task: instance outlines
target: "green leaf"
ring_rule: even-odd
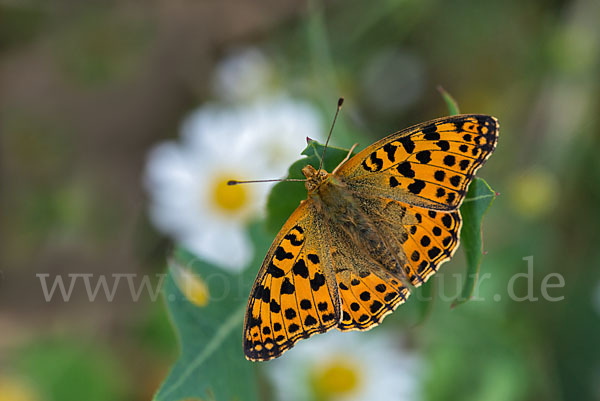
[[[430,281],[426,284],[412,290],[415,291],[419,291],[415,295],[416,299],[419,300],[417,307],[417,319],[414,326],[422,325],[427,321],[431,314],[433,310],[433,306],[435,298],[436,290],[435,292],[436,284],[436,280],[428,280]]]
[[[472,295],[478,278],[480,266],[483,254],[482,227],[483,218],[496,196],[496,192],[492,190],[485,180],[475,177],[469,188],[465,199],[460,209],[463,220],[460,237],[463,249],[465,253],[467,265],[467,273],[461,294],[455,299],[451,307],[455,307],[468,301]]]
[[[257,384],[253,363],[245,359],[242,346],[242,324],[249,292],[257,271],[255,268],[249,268],[238,274],[234,274],[199,260],[183,250],[178,250],[171,261],[195,273],[208,287],[210,295],[206,306],[200,307],[189,302],[176,283],[173,274],[173,265],[169,270],[163,292],[170,316],[178,334],[181,350],[181,354],[167,377],[154,397],[154,401],[177,401],[186,399],[245,400],[257,400]],[[259,266],[270,241],[262,226],[252,225],[250,234],[254,241],[255,256],[252,266]]]
[[[268,230],[272,233],[277,233],[283,225],[287,219],[299,205],[301,201],[307,198],[307,192],[303,182],[280,182],[274,186],[269,195],[267,202],[267,218],[266,223]],[[301,179],[305,178],[301,171],[304,166],[311,164],[315,169],[319,166],[324,147],[325,146],[311,139],[302,153],[305,157],[293,163],[289,169],[287,178]],[[325,160],[323,166],[325,170],[331,172],[347,155],[349,150],[328,146],[325,156]]]
[[[448,108],[449,114],[450,115],[456,115],[460,114],[460,112],[458,104],[454,98],[442,87],[438,86],[438,90],[442,96]]]

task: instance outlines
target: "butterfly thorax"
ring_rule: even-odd
[[[307,179],[306,186],[309,198],[322,216],[331,225],[335,225],[341,228],[340,232],[343,237],[338,239],[351,245],[351,248],[372,266],[376,265],[390,272],[398,271],[399,260],[402,256],[398,248],[400,244],[395,241],[387,241],[386,238],[394,237],[402,232],[391,233],[375,216],[369,216],[361,199],[346,184],[342,179],[334,174],[330,174],[323,170],[318,171],[308,164],[302,171]],[[350,265],[336,267],[336,272],[349,269],[354,270],[356,274],[360,274],[362,270]]]

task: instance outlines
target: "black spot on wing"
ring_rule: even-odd
[[[383,160],[377,157],[376,152],[374,152],[370,154],[370,160],[373,166],[373,167],[371,171],[380,171],[383,167]]]
[[[461,181],[461,177],[458,175],[456,175],[450,178],[450,182],[453,186],[457,187],[459,186]]]
[[[312,304],[308,299],[304,299],[300,301],[300,305],[301,309],[306,310],[308,310],[312,308]]]
[[[415,176],[415,172],[416,171],[412,170],[410,162],[405,161],[397,165],[396,169],[399,173],[405,177],[412,178],[416,177]]]
[[[281,309],[280,305],[273,299],[270,302],[270,311],[274,313],[279,313]]]
[[[452,218],[450,214],[446,214],[441,218],[442,222],[447,229],[451,228],[453,219]]]
[[[334,313],[330,313],[328,314],[323,314],[321,318],[324,323],[325,323],[334,319],[335,319],[335,315]]]
[[[274,265],[273,262],[271,262],[267,270],[267,274],[269,274],[273,276],[271,277],[278,278],[283,277],[285,274],[285,272],[281,269]]]
[[[311,263],[316,264],[318,264],[320,260],[318,256],[319,255],[313,254],[308,254],[307,257]]]
[[[400,138],[398,141],[401,143],[405,150],[408,154],[412,154],[414,150],[415,146],[414,142],[407,136]]]
[[[448,151],[450,147],[449,142],[445,140],[441,140],[435,143],[440,149],[440,150],[444,151]]]
[[[270,288],[266,287],[263,287],[262,297],[262,301],[266,303],[269,303],[271,298],[270,293]]]
[[[280,293],[283,294],[293,294],[295,291],[295,286],[290,282],[289,278],[286,277],[282,283]]]
[[[292,269],[293,273],[305,279],[308,278],[309,272],[307,267],[306,264],[303,259],[298,259],[294,265]]]
[[[438,132],[437,131],[436,133],[437,129],[436,125],[432,124],[429,125],[424,127],[422,130],[424,134],[424,138],[427,140],[439,140],[440,136]]]
[[[428,164],[431,160],[431,152],[427,150],[423,150],[425,151],[421,151],[416,154],[416,158],[420,163],[424,164]]]
[[[397,147],[398,146],[391,144],[393,143],[387,143],[387,144],[383,146],[383,149],[386,153],[389,160],[390,161],[393,163],[395,160],[395,154]]]
[[[407,189],[412,193],[416,195],[420,193],[425,187],[425,182],[421,180],[415,178],[414,182],[409,185],[408,185]]]
[[[280,246],[278,246],[275,251],[275,257],[276,259],[281,261],[287,259],[291,259],[293,258],[293,254],[289,252],[286,252],[284,248]]]
[[[284,238],[284,239],[289,240],[292,245],[294,246],[298,246],[303,244],[304,240],[302,239],[298,239],[296,235],[293,233],[288,233]]]
[[[428,252],[428,257],[429,255],[430,259],[434,259],[441,251],[438,247],[432,247]]]
[[[443,160],[444,164],[447,166],[452,167],[455,163],[456,161],[454,156],[452,155],[446,155]]]
[[[253,298],[256,299],[262,299],[263,295],[264,288],[263,285],[258,285],[255,289],[253,294]]]
[[[375,301],[371,304],[370,309],[371,313],[375,314],[376,313],[383,307],[383,305],[382,303],[378,301]]]
[[[325,277],[323,274],[319,273],[315,273],[314,277],[310,280],[310,284],[313,291],[318,291],[321,286],[325,285]]]

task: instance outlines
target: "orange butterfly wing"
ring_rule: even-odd
[[[265,258],[250,295],[244,326],[244,352],[248,360],[268,360],[279,356],[301,339],[326,331],[338,325],[340,313],[340,303],[334,278],[327,255],[322,252],[322,244],[320,230],[321,219],[310,200],[305,200],[293,213],[278,234]]]
[[[494,117],[483,115],[458,115],[438,119],[416,125],[391,135],[364,149],[341,166],[336,174],[356,190],[374,193],[386,198],[398,200],[415,206],[444,211],[454,210],[458,208],[465,196],[468,186],[476,172],[495,149],[498,137],[499,123]]]

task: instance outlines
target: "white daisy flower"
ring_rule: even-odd
[[[421,396],[420,386],[422,366],[422,361],[417,354],[402,349],[397,337],[391,337],[386,331],[367,334],[354,332],[346,333],[332,331],[299,343],[281,358],[268,363],[267,372],[273,383],[277,399],[288,401],[326,400],[337,401],[367,400],[374,401],[419,400]]]
[[[321,123],[317,111],[309,104],[282,95],[255,101],[244,106],[230,107],[206,105],[191,114],[182,124],[182,140],[163,142],[149,152],[144,181],[150,196],[150,218],[157,228],[203,259],[233,271],[238,271],[246,267],[252,256],[252,247],[245,228],[250,219],[260,218],[271,184],[255,184],[227,186],[228,180],[279,178],[285,176],[289,165],[297,159],[306,145],[305,137],[322,138]]]

